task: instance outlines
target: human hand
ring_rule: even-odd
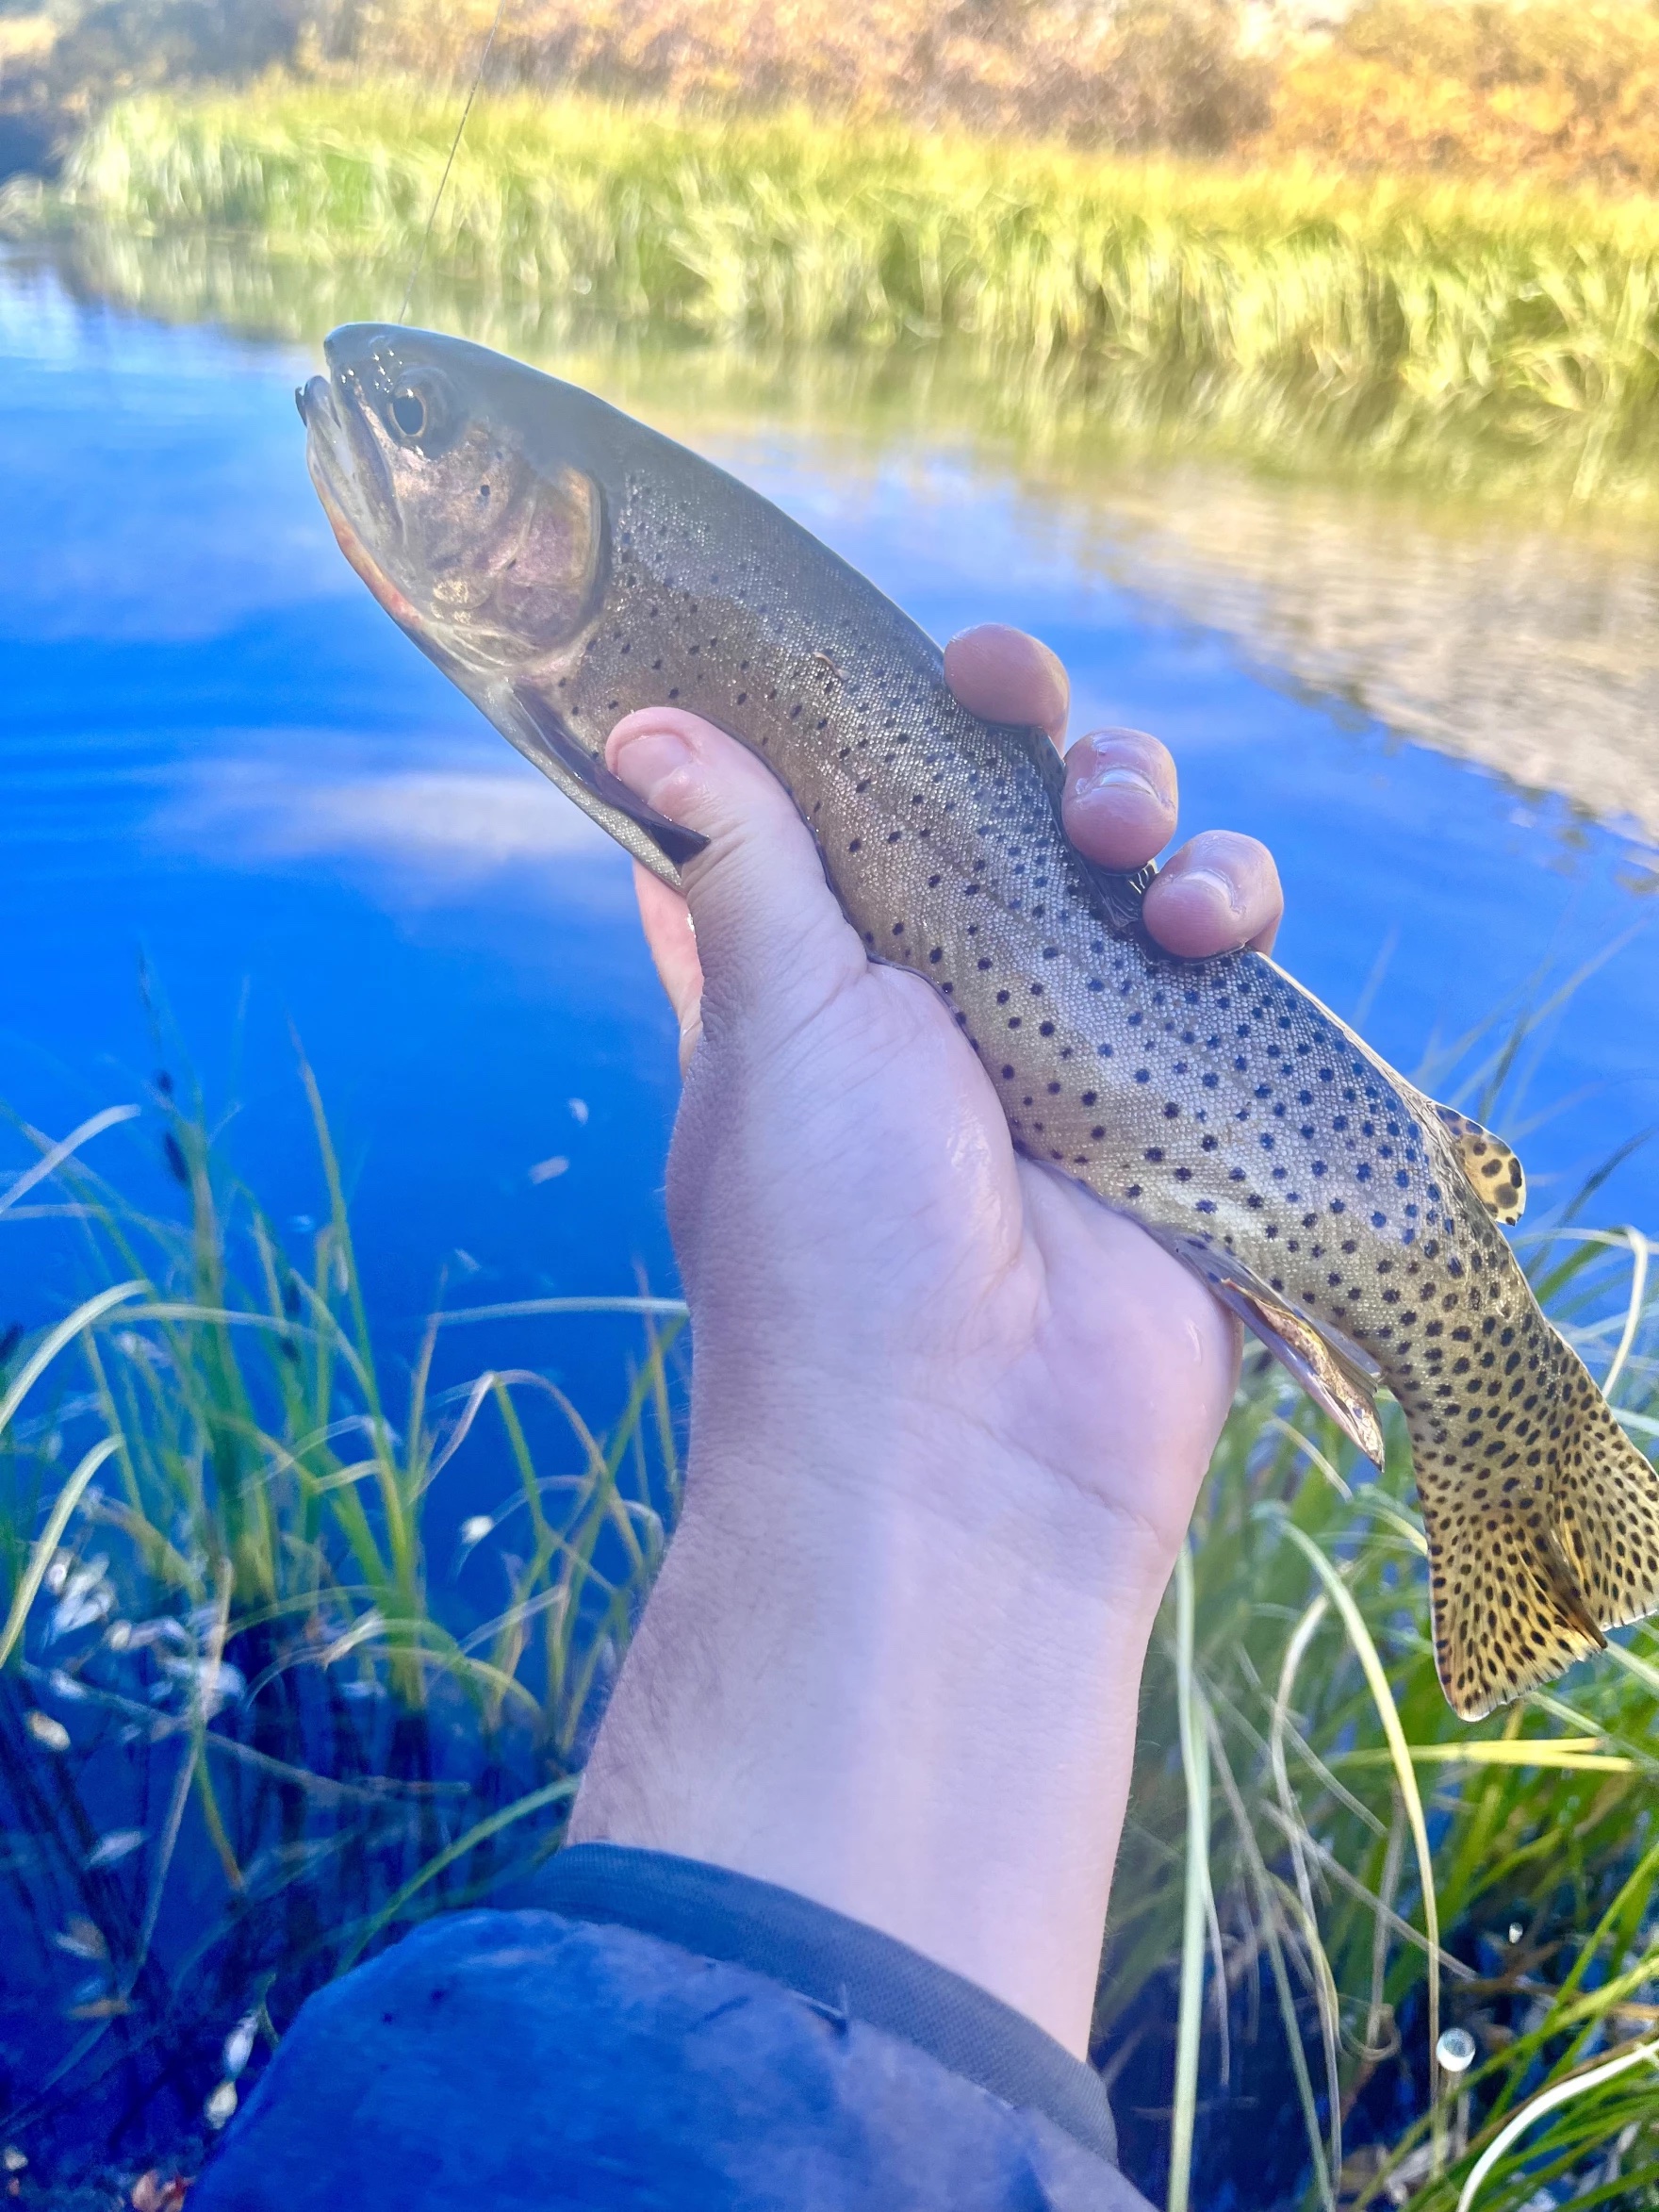
[[[690,903],[638,870],[645,932],[681,1027],[686,1090],[668,1166],[669,1214],[697,1328],[697,1426],[724,1460],[795,1448],[802,1433],[835,1434],[871,1479],[904,1437],[922,1446],[947,1487],[984,1441],[1032,1477],[1034,1510],[1047,1483],[1093,1499],[1116,1519],[1124,1594],[1160,1594],[1235,1384],[1235,1328],[1188,1271],[1076,1182],[1015,1153],[993,1085],[938,995],[912,972],[870,963],[827,886],[811,839],[786,793],[747,750],[690,715],[647,709],[617,726],[607,757],[656,809],[700,830],[712,842],[685,872]],[[1272,941],[1283,906],[1273,858],[1255,839],[1210,831],[1182,846],[1146,891],[1145,925],[1169,950],[1191,957]],[[1066,755],[1065,827],[1081,851],[1113,868],[1139,869],[1169,842],[1176,820],[1176,769],[1157,738],[1114,729],[1086,735]],[[1034,638],[992,625],[967,632],[946,650],[945,675],[962,704],[991,719],[1037,725],[1061,741],[1069,701],[1064,669]]]
[[[608,763],[649,805],[709,839],[685,870],[686,898],[637,874],[646,934],[681,1026],[685,1088],[668,1164],[667,1204],[694,1325],[691,1442],[682,1522],[596,1741],[569,1834],[672,1851],[786,1886],[884,1930],[1004,1997],[1078,2052],[1085,2048],[1110,1874],[1128,1788],[1143,1648],[1235,1385],[1237,1329],[1201,1284],[1133,1223],[1047,1166],[1017,1156],[994,1087],[935,991],[913,973],[872,964],[836,902],[795,803],[755,754],[694,716],[665,707],[631,715],[611,735]],[[1211,832],[1181,849],[1145,894],[1147,928],[1183,956],[1271,942],[1281,902],[1271,857],[1252,840]],[[1155,738],[1116,730],[1083,738],[1067,755],[1065,826],[1082,851],[1114,868],[1139,868],[1168,841],[1175,824],[1175,770]],[[959,700],[980,715],[1063,733],[1068,693],[1060,664],[1032,639],[992,626],[954,640],[944,669]]]

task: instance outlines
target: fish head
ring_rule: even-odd
[[[391,325],[356,323],[334,331],[325,342],[326,374],[313,377],[295,395],[306,429],[308,470],[342,551],[384,608],[443,667],[486,678],[546,660],[581,638],[594,619],[603,590],[606,553],[604,502],[596,478],[534,431],[535,388],[563,389],[535,372],[466,341]]]

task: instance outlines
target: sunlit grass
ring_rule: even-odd
[[[706,339],[967,350],[994,369],[1094,404],[1213,424],[1284,456],[1335,437],[1402,466],[1417,458],[1469,479],[1514,464],[1577,494],[1646,496],[1659,380],[1659,203],[1429,180],[1357,179],[1300,166],[1256,170],[1097,156],[786,116],[728,122],[583,99],[515,96],[477,104],[433,227],[418,316],[463,283],[480,318],[497,303],[534,302],[567,328],[586,317],[675,329]],[[273,82],[236,97],[131,100],[112,107],[83,142],[57,201],[11,197],[12,224],[76,214],[130,234],[248,233],[278,262],[316,272],[376,271],[380,314],[395,314],[434,201],[457,114],[454,97],[392,85]]]

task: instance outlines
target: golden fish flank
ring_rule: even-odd
[[[1367,1453],[1380,1455],[1374,1393],[1384,1383],[1404,1411],[1427,1529],[1439,1673],[1454,1708],[1472,1719],[1599,1646],[1603,1629],[1659,1605],[1659,1481],[1536,1304],[1498,1224],[1519,1217],[1525,1186],[1515,1156],[1470,1118],[1425,1099],[1278,967],[1252,952],[1185,964],[1161,953],[1139,926],[1140,882],[1091,868],[1062,835],[1059,756],[1040,734],[981,723],[949,696],[936,648],[899,610],[798,526],[719,470],[584,393],[460,341],[365,325],[329,339],[330,372],[302,394],[313,474],[350,556],[397,619],[529,758],[667,882],[700,841],[644,810],[602,765],[608,730],[630,709],[672,701],[721,723],[768,759],[814,831],[829,879],[873,957],[912,967],[935,985],[998,1088],[1015,1144],[1129,1213],[1207,1279]]]

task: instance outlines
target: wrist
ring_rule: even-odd
[[[573,1818],[572,1836],[670,1850],[791,1888],[893,1935],[1025,2010],[1076,2050],[1084,2047],[1110,1876],[1132,1760],[1140,1667],[1157,1607],[1144,1534],[1102,1500],[979,1435],[942,1423],[923,1437],[844,1419],[807,1423],[787,1459],[751,1428],[740,1441],[696,1433],[682,1526],[618,1686]],[[833,1429],[836,1458],[800,1457],[798,1440]]]
[[[1204,1470],[1125,1457],[1109,1435],[1076,1441],[1029,1421],[1010,1434],[994,1418],[965,1415],[947,1393],[884,1395],[862,1377],[816,1375],[809,1384],[797,1365],[780,1395],[754,1377],[725,1377],[696,1396],[685,1494],[685,1511],[718,1527],[735,1547],[775,1539],[774,1515],[793,1526],[802,1545],[814,1541],[851,1556],[891,1557],[900,1528],[939,1548],[961,1575],[1003,1581],[1016,1569],[1025,1587],[1085,1606],[1149,1634],[1185,1532],[1188,1503]],[[747,1409],[741,1421],[721,1417],[731,1405]]]

